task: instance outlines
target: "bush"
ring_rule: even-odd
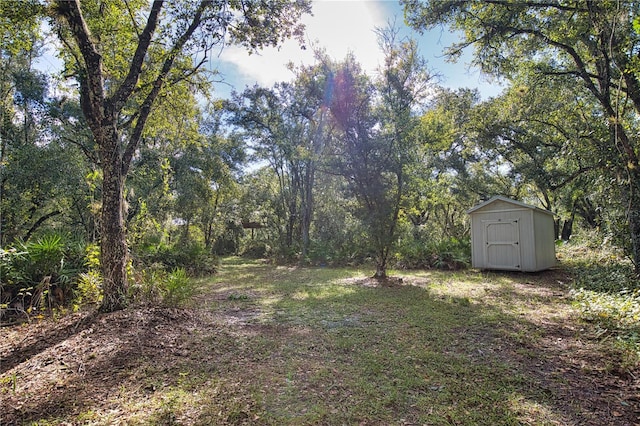
[[[251,240],[244,246],[242,250],[241,255],[245,257],[257,259],[264,258],[268,257],[271,253],[271,248],[267,243],[263,241],[259,241]]]
[[[176,268],[169,274],[163,282],[162,291],[162,301],[165,306],[179,306],[191,299],[196,292],[197,288],[195,281],[190,279],[185,270],[181,268]]]
[[[29,314],[35,311],[49,310],[54,307],[65,305],[71,301],[78,276],[83,271],[82,260],[82,245],[67,243],[61,234],[49,234],[35,240],[24,243],[19,243],[14,247],[3,250],[0,259],[0,265],[3,275],[0,285],[1,296],[0,301],[3,312],[10,311]]]
[[[19,266],[29,254],[24,251],[19,251],[16,247],[7,248],[7,250],[0,248],[0,271],[2,274],[0,282],[0,318],[4,317],[10,309],[20,311],[24,311],[24,300],[17,300],[19,289],[27,287],[23,272]]]
[[[137,256],[138,260],[142,263],[142,268],[157,267],[159,264],[166,272],[181,268],[186,270],[189,275],[194,276],[203,276],[212,274],[216,272],[218,262],[217,257],[210,253],[201,243],[194,242],[180,244],[170,245],[161,244],[144,248]]]
[[[426,241],[421,238],[412,235],[399,240],[395,256],[396,267],[407,269],[438,269],[455,270],[467,268],[470,264],[471,252],[470,240],[459,240],[455,238],[450,238],[435,242]]]
[[[90,271],[79,274],[78,279],[78,283],[74,293],[74,299],[76,307],[93,304],[96,305],[100,303],[102,299],[102,276],[98,270],[91,270]]]
[[[156,305],[157,304],[174,307],[183,305],[191,299],[198,290],[198,286],[196,281],[190,278],[185,269],[181,268],[176,268],[171,272],[167,272],[162,265],[156,264],[144,270],[139,277],[139,280],[132,285],[130,297],[135,303]]]

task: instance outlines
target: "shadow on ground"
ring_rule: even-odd
[[[409,278],[401,285],[376,286],[338,279],[354,271],[335,273],[329,285],[317,283],[324,271],[312,268],[289,268],[236,261],[212,283],[191,309],[134,308],[110,314],[85,313],[25,326],[6,327],[0,331],[4,343],[0,347],[0,424],[109,424],[114,423],[137,424],[512,424],[631,425],[640,422],[639,383],[631,373],[617,371],[591,331],[576,319],[566,299],[565,277],[559,270],[540,274],[488,274],[469,272],[479,291],[471,297],[432,288],[433,278]]]

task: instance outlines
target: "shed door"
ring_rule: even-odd
[[[485,242],[484,251],[484,258],[487,269],[521,270],[521,263],[519,233],[519,219],[513,219],[511,220],[489,220],[483,221],[484,227],[484,238]]]

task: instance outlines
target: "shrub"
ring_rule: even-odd
[[[427,241],[415,235],[411,235],[399,240],[395,256],[396,266],[401,268],[410,269],[440,269],[453,270],[462,269],[468,267],[470,263],[471,253],[470,241],[453,238],[444,239],[439,241]]]
[[[245,257],[258,259],[268,257],[271,253],[271,248],[267,243],[263,241],[259,241],[251,240],[244,246],[242,250],[241,255]]]
[[[83,305],[98,304],[102,301],[102,276],[98,270],[91,270],[90,271],[79,274],[77,287],[74,292],[74,298],[76,307],[79,307]]]
[[[139,275],[138,280],[131,287],[131,292],[130,297],[135,303],[144,304],[160,304],[174,307],[183,305],[191,299],[198,290],[198,286],[197,281],[190,278],[187,272],[184,268],[176,268],[171,272],[167,272],[162,265],[156,264],[147,268]]]
[[[34,311],[40,311],[67,304],[71,301],[78,274],[83,271],[82,262],[82,255],[78,253],[80,245],[73,245],[66,242],[61,234],[48,234],[33,241],[18,243],[15,247],[3,250],[0,262],[3,274],[0,289],[2,293],[1,301],[3,310],[29,314]]]
[[[25,278],[31,283],[37,283],[42,281],[44,277],[49,276],[53,282],[56,282],[61,273],[64,269],[65,257],[65,248],[60,235],[53,234],[40,238],[34,242],[24,243],[20,244],[22,251],[28,253],[17,266],[22,270]],[[67,282],[67,276],[61,279]]]
[[[8,285],[15,285],[18,283],[27,281],[23,275],[23,271],[17,266],[24,261],[23,258],[27,256],[29,252],[23,251],[19,251],[16,247],[11,247],[7,249],[0,248],[0,271],[2,274],[0,284],[0,289]]]
[[[154,264],[146,267],[136,274],[135,275],[135,279],[131,284],[129,290],[129,297],[133,303],[144,304],[159,304],[162,299],[162,295],[161,291],[163,282],[167,274],[164,265],[158,264]]]
[[[192,296],[196,293],[197,287],[194,280],[190,279],[186,272],[183,268],[175,268],[165,279],[162,287],[162,301],[165,306],[179,306],[190,300]]]
[[[216,272],[218,262],[217,257],[212,254],[205,248],[203,244],[195,242],[181,243],[173,245],[160,244],[156,246],[148,246],[144,248],[138,253],[137,258],[144,268],[161,266],[166,271],[170,271],[180,268],[185,269],[189,275],[196,276],[203,276],[212,274]]]

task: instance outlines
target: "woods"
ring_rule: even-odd
[[[615,0],[432,0],[403,0],[393,6],[401,14],[370,30],[377,40],[377,67],[362,48],[335,56],[305,28],[318,3],[311,0],[0,0],[0,423],[89,424],[635,424],[639,419],[640,275],[640,2]],[[490,96],[466,80],[453,84],[424,58],[423,42],[453,61],[470,61],[497,89]],[[474,260],[492,248],[509,259],[494,271],[471,263],[471,212],[494,196],[508,212],[474,221]],[[274,64],[262,61],[254,84],[235,84],[246,71],[241,61],[261,55],[270,47],[287,53],[288,78],[270,79]],[[523,209],[544,216],[545,231],[523,239]],[[545,263],[527,270],[521,257],[539,250]],[[389,2],[370,3],[374,10],[389,14]]]
[[[473,1],[452,2],[442,1],[425,3],[405,1],[408,20],[414,27],[421,29],[445,23],[464,33],[463,41],[449,48],[448,54],[455,56],[466,47],[472,47],[475,53],[474,60],[485,72],[522,84],[521,90],[525,91],[549,84],[572,88],[571,92],[562,97],[562,102],[569,104],[591,122],[577,130],[589,134],[583,137],[573,132],[562,136],[567,139],[572,137],[600,154],[601,162],[591,160],[591,164],[575,165],[576,173],[568,172],[569,176],[580,175],[592,168],[599,170],[608,180],[612,190],[619,191],[623,202],[615,208],[622,211],[628,224],[629,239],[624,243],[629,249],[638,273],[640,266],[640,214],[638,178],[638,142],[635,136],[640,104],[636,51],[639,39],[637,28],[638,5],[634,2],[606,1],[602,2],[586,1],[548,3],[544,2],[521,3],[504,1],[489,2]],[[569,119],[557,124],[542,118],[535,120],[544,127],[537,132],[564,131],[571,125]],[[506,135],[502,137],[515,146],[522,142]],[[607,133],[595,138],[590,135],[598,130]],[[537,99],[545,96],[538,92]],[[596,124],[605,129],[595,129]]]
[[[229,98],[218,98],[214,89],[215,72],[207,65],[216,49],[235,44],[254,53],[292,37],[305,49],[301,17],[311,11],[309,2],[162,2],[33,1],[16,11],[3,1],[2,97],[1,242],[5,272],[2,303],[6,310],[33,304],[22,290],[43,285],[44,278],[61,275],[47,270],[25,281],[17,266],[28,245],[57,240],[58,252],[50,264],[75,265],[68,281],[51,283],[69,297],[79,286],[81,274],[91,273],[98,282],[102,311],[124,309],[155,269],[167,274],[181,267],[193,276],[214,272],[217,255],[242,254],[298,264],[372,264],[377,278],[384,279],[390,267],[461,268],[469,265],[469,207],[498,194],[539,206],[554,213],[556,239],[570,240],[574,233],[587,233],[626,252],[636,268],[640,262],[636,125],[638,110],[635,52],[638,35],[634,2],[403,2],[408,23],[420,31],[445,23],[465,36],[446,51],[453,59],[465,49],[474,49],[474,63],[504,83],[502,94],[484,100],[474,88],[453,90],[441,86],[420,54],[416,41],[400,33],[398,25],[376,29],[382,61],[374,72],[364,72],[355,52],[339,59],[314,46],[315,64],[291,64],[292,80],[237,89]],[[47,75],[33,65],[46,52],[55,51],[62,61],[61,73]],[[99,264],[86,260],[98,247]]]

